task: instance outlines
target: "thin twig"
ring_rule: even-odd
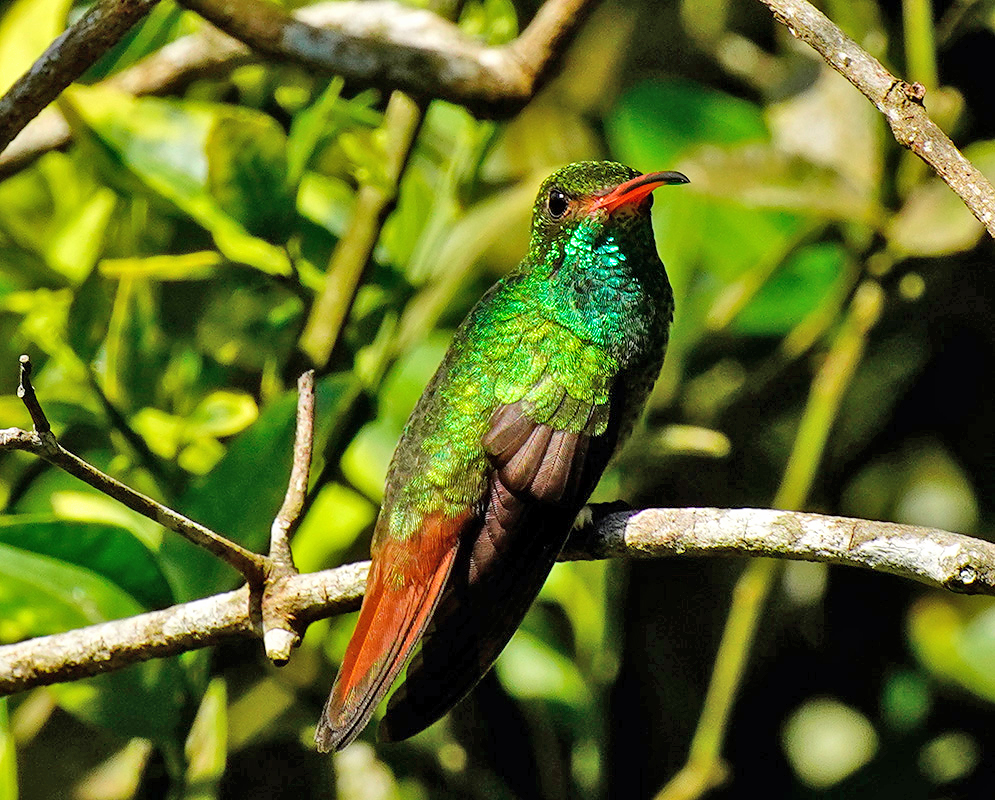
[[[560,560],[689,556],[760,556],[854,566],[888,573],[954,592],[995,595],[995,543],[937,529],[812,514],[763,509],[678,509],[652,509],[596,515],[592,525],[575,533]],[[239,590],[139,616],[0,647],[0,695],[18,692],[37,686],[89,676],[144,661],[261,633],[259,620],[251,618],[246,587]],[[280,599],[286,614],[301,628],[318,619],[357,609],[370,563],[360,562],[331,570],[288,577]],[[0,430],[0,444],[8,432]]]
[[[35,430],[31,432],[9,429],[0,432],[0,450],[13,449],[31,452],[134,510],[206,549],[240,572],[250,584],[259,585],[264,577],[267,560],[194,521],[121,483],[64,448],[59,444],[51,430],[35,394],[30,379],[31,366],[29,357],[24,355],[20,357],[21,371],[21,384],[18,391],[33,419]]]
[[[0,152],[4,149],[25,126],[33,118],[120,40],[135,24],[150,12],[159,0],[100,0],[48,47],[45,52],[24,75],[15,82],[0,100]]]
[[[298,378],[298,398],[295,440],[291,473],[283,503],[271,526],[269,556],[275,565],[296,572],[289,541],[291,535],[299,522],[307,492],[313,448],[315,413],[315,395],[314,370],[308,370]]]
[[[805,0],[760,0],[793,35],[813,47],[829,65],[844,76],[871,101],[886,118],[897,141],[914,152],[936,172],[962,200],[987,229],[991,236],[995,238],[995,189],[985,176],[966,159],[949,138],[928,115],[924,106],[925,88],[921,83],[910,84],[894,76],[879,62],[848,37],[828,18]]]
[[[301,636],[295,628],[293,616],[286,613],[283,604],[275,598],[282,596],[284,583],[298,573],[290,545],[290,537],[299,524],[307,495],[314,438],[315,404],[314,370],[309,370],[298,378],[298,398],[295,440],[291,473],[284,501],[271,526],[269,554],[269,568],[261,604],[263,640],[267,656],[277,665],[284,665],[289,659],[291,650],[299,644]]]

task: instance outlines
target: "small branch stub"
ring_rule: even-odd
[[[315,394],[314,371],[310,370],[301,375],[298,381],[298,398],[295,440],[291,473],[283,503],[271,526],[269,556],[274,566],[282,571],[296,572],[289,541],[291,535],[299,523],[305,502],[312,458],[315,415]]]
[[[264,633],[263,638],[264,647],[267,657],[277,666],[284,666],[289,661],[292,650],[298,646],[301,638],[294,632],[285,628],[271,628]]]

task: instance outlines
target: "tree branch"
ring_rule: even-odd
[[[820,54],[829,65],[841,74],[866,96],[885,117],[897,141],[914,152],[937,173],[963,201],[995,239],[995,189],[985,176],[968,161],[947,136],[928,115],[923,103],[926,90],[921,83],[910,84],[895,77],[879,62],[848,37],[828,18],[805,0],[760,0],[789,31],[792,35],[807,43]]]
[[[177,92],[196,79],[226,74],[237,67],[252,62],[256,58],[249,49],[238,41],[208,26],[203,31],[177,39],[134,65],[107,79],[103,84],[137,96],[167,94]],[[51,106],[30,122],[0,155],[0,178],[17,172],[45,153],[65,146],[71,141],[72,132],[61,111]]]
[[[445,99],[486,115],[512,113],[530,100],[555,58],[581,21],[592,0],[548,0],[521,36],[511,45],[491,48],[465,36],[457,26],[430,12],[380,0],[358,3],[335,3],[321,9],[320,15],[308,8],[293,16],[262,0],[181,0],[182,4],[261,54],[340,75],[350,81],[387,90],[400,90],[417,99]]]
[[[995,544],[971,537],[930,528],[778,510],[691,508],[605,513],[596,509],[594,521],[572,537],[560,560],[686,556],[760,556],[862,567],[907,578],[956,592],[995,595]],[[239,638],[262,635],[258,614],[251,611],[247,589],[240,590],[125,619],[0,647],[0,695],[16,693],[32,687],[94,675],[153,658],[162,657]],[[289,576],[274,599],[299,631],[317,619],[357,609],[363,592],[368,561],[321,572]]]
[[[33,118],[120,40],[127,32],[155,6],[158,0],[100,0],[50,45],[29,71],[16,81],[0,100],[0,152],[4,149],[25,126]]]
[[[420,98],[445,98],[460,103],[485,116],[510,115],[532,98],[582,19],[593,0],[548,0],[518,39],[502,47],[488,47],[464,35],[457,26],[427,11],[403,6],[390,0],[319,3],[287,16],[275,6],[262,2],[191,0],[185,5],[234,35],[230,36],[212,28],[177,40],[132,67],[107,80],[107,84],[137,95],[172,93],[196,78],[223,73],[265,55],[337,74],[362,84],[406,91]],[[55,109],[49,109],[5,150],[8,140],[0,139],[0,177],[22,168],[43,153],[66,145],[72,136],[67,123]],[[69,84],[63,82],[55,92],[36,83],[31,84],[31,113],[15,115],[0,102],[0,132],[9,131],[11,137]]]
[[[249,589],[244,586],[238,590],[124,619],[0,647],[0,696],[43,685],[79,679],[119,669],[138,662],[169,656],[230,640],[263,635],[258,613],[251,613]],[[295,576],[285,584],[281,600],[304,621],[318,618],[315,609],[328,609],[329,614],[342,613],[359,607],[369,562],[362,562],[319,573]]]

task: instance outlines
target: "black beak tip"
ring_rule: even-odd
[[[674,171],[667,174],[669,179],[667,182],[672,185],[688,184],[691,182],[689,178],[682,173]]]

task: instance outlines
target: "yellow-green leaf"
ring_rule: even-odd
[[[18,0],[0,17],[0,94],[4,93],[20,76],[26,72],[64,28],[66,15],[73,0]]]
[[[253,423],[258,416],[258,409],[254,400],[249,394],[227,391],[216,391],[201,401],[186,421],[189,436],[204,436],[219,437],[230,436],[240,432]]]

